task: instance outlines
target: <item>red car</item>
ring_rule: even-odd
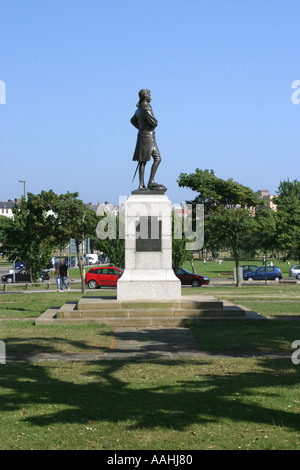
[[[181,281],[181,285],[190,285],[193,287],[199,287],[203,285],[208,285],[210,281],[208,277],[193,273],[190,272],[180,267],[173,267],[174,272],[177,277]]]
[[[118,279],[122,276],[123,270],[117,267],[96,267],[89,270],[86,274],[85,278],[85,282],[90,289],[95,289],[99,287],[105,286],[109,286],[116,287]]]

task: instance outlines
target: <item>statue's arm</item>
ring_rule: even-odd
[[[139,129],[139,123],[137,118],[135,114],[134,115],[131,119],[131,124],[138,129]]]
[[[146,116],[149,123],[152,127],[157,127],[158,122],[154,116],[153,113],[151,106],[149,104],[146,109]]]

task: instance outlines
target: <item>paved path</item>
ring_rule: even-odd
[[[114,348],[107,352],[101,353],[53,353],[13,355],[6,357],[6,362],[12,362],[27,361],[31,362],[54,361],[85,361],[118,360],[155,359],[163,360],[199,359],[238,357],[291,357],[290,353],[275,352],[265,353],[253,352],[211,351],[213,352],[202,351],[200,346],[194,337],[190,329],[186,328],[160,328],[150,327],[138,329],[131,327],[120,327],[115,330],[116,343]]]

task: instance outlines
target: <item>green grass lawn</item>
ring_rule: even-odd
[[[292,342],[300,338],[300,322],[297,318],[300,302],[300,290],[298,285],[264,286],[188,288],[182,290],[183,294],[202,294],[251,306],[260,305],[268,316],[270,307],[280,315],[290,315],[291,320],[239,321],[206,322],[192,330],[203,351],[242,353],[284,352],[288,357],[235,358],[231,357],[197,360],[131,360],[88,362],[29,362],[0,364],[0,449],[83,449],[118,450],[269,449],[300,449],[300,386],[300,366],[292,363]],[[72,353],[108,353],[114,345],[114,330],[104,325],[63,325],[35,326],[34,319],[50,307],[63,305],[67,300],[76,301],[82,297],[81,292],[5,293],[0,295],[0,340],[5,342],[7,354]],[[87,291],[87,296],[100,295],[113,295],[114,290]]]
[[[10,293],[0,295],[0,319],[9,318],[38,318],[43,312],[52,307],[60,307],[68,301],[78,301],[82,296],[82,292],[64,292],[60,293],[54,292],[42,292],[38,293],[24,291],[20,294]],[[115,290],[88,291],[84,294],[87,296],[108,296],[116,294]]]
[[[194,259],[194,263],[195,269],[198,274],[205,275],[211,278],[218,278],[223,279],[232,278],[235,265],[235,260],[223,260],[221,265],[216,261],[207,261],[206,265],[204,266],[203,260]],[[297,261],[293,260],[290,261],[290,266],[285,262],[272,259],[273,264],[281,269],[284,278],[289,278],[289,270],[291,266],[298,263]],[[244,260],[240,261],[240,265],[246,265],[250,264],[252,265],[263,266],[262,259],[253,259],[251,260]],[[184,268],[192,272],[192,267],[190,261],[186,260],[183,264]],[[267,264],[271,260],[267,259]]]
[[[0,383],[1,417],[0,449],[51,449],[150,450],[241,449],[245,450],[266,449],[300,449],[300,429],[299,368],[286,359],[222,359],[197,361],[106,361],[95,363],[73,363],[69,362],[9,364],[1,369]]]

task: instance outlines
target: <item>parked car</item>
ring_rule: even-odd
[[[274,280],[278,281],[283,278],[282,277],[282,273],[280,269],[276,266],[261,266],[263,267],[258,267],[258,268],[251,272],[247,272],[243,274],[243,279],[246,280],[250,281],[255,280]]]
[[[97,267],[93,268],[87,272],[85,278],[85,282],[90,289],[94,289],[99,288],[103,286],[112,287],[116,287],[118,279],[122,276],[123,272],[122,268],[114,267]]]
[[[15,282],[31,282],[30,277],[29,271],[25,269],[21,269],[20,271],[15,272]],[[50,276],[49,271],[43,270],[41,272],[39,281],[41,282],[45,281],[50,280]],[[8,273],[10,274],[3,275],[2,278],[2,282],[5,283],[12,283],[13,281],[13,273]]]
[[[177,277],[181,281],[181,285],[190,285],[193,287],[199,287],[203,285],[208,285],[210,281],[208,277],[193,273],[190,272],[183,268],[179,267],[173,267],[174,272]]]
[[[20,260],[19,260],[15,262],[14,265],[14,269],[23,269],[25,267],[24,263]]]
[[[295,277],[296,279],[300,279],[300,265],[295,265],[291,267],[289,273],[289,277]]]
[[[243,268],[243,273],[255,271],[258,267],[257,265],[243,265],[239,267]]]

